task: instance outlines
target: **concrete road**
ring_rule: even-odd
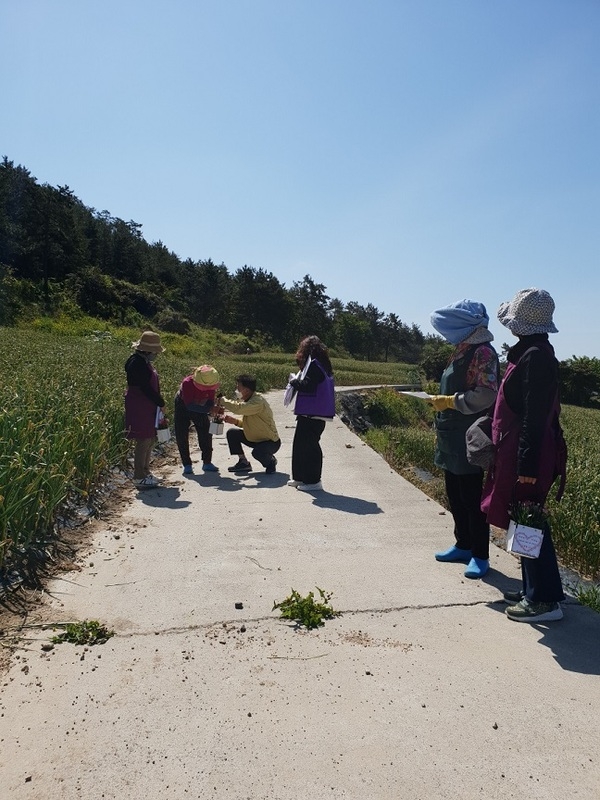
[[[182,478],[179,467],[165,470],[165,487],[132,496],[118,523],[100,527],[82,569],[53,582],[49,588],[56,619],[99,619],[117,632],[105,645],[87,648],[64,644],[42,651],[52,632],[36,630],[3,682],[0,713],[0,797],[4,800],[158,800],[196,798],[220,800],[403,800],[600,798],[600,616],[572,601],[565,604],[564,621],[535,626],[507,620],[500,591],[518,587],[518,562],[493,547],[490,574],[481,582],[463,578],[463,565],[437,564],[432,553],[452,543],[451,517],[438,505],[400,477],[338,420],[328,424],[323,438],[325,491],[311,496],[288,487],[294,419],[277,391],[269,395],[283,442],[277,475],[267,476],[263,470],[237,477],[226,472],[232,461],[223,438],[216,439],[214,460],[222,474]],[[318,586],[333,594],[332,604],[343,613],[314,632],[297,630],[271,609],[294,588],[304,595]]]

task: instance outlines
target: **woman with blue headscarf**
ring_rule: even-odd
[[[469,578],[482,578],[489,570],[489,523],[480,508],[483,482],[483,470],[467,461],[465,435],[469,426],[488,409],[494,405],[498,390],[499,367],[497,354],[491,344],[493,336],[488,329],[489,318],[483,303],[465,299],[433,312],[431,322],[436,331],[455,347],[440,382],[440,394],[432,397],[431,402],[437,412],[435,419],[436,437],[435,464],[444,470],[446,492],[454,523],[455,544],[443,551],[435,554],[436,560],[443,562],[463,562],[467,565],[464,575]]]

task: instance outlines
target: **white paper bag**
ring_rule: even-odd
[[[165,443],[169,442],[171,438],[171,434],[169,428],[161,428],[156,430],[157,439],[159,443]]]
[[[510,519],[507,535],[507,551],[514,555],[529,558],[538,558],[543,540],[543,530],[519,524]]]

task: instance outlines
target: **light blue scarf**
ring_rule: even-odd
[[[435,330],[449,342],[456,345],[468,338],[476,329],[482,326],[487,327],[489,323],[489,317],[483,304],[469,299],[464,299],[433,312],[431,316],[431,323]]]

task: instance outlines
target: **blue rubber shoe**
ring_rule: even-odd
[[[489,560],[472,557],[464,573],[465,577],[474,579],[483,577],[489,571]]]
[[[452,546],[444,551],[435,553],[435,560],[442,562],[460,562],[469,563],[472,558],[471,550],[462,549],[455,546]]]
[[[183,474],[186,475],[193,474],[193,468],[191,464],[187,464],[189,465],[184,465],[183,470]]]
[[[202,470],[206,472],[217,472],[220,470],[214,464],[210,463],[206,463],[202,465]]]

